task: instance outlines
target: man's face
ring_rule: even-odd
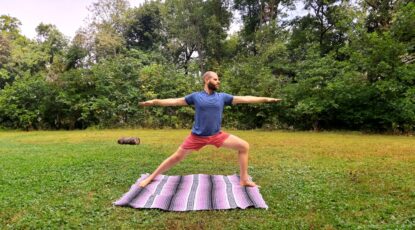
[[[218,76],[214,76],[212,77],[208,80],[207,85],[210,90],[214,91],[218,89],[220,85],[220,82]]]

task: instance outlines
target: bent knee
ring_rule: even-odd
[[[240,151],[245,151],[243,152],[249,151],[250,146],[248,142],[244,141],[243,141],[239,144],[238,149]]]

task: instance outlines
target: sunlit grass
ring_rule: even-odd
[[[270,208],[266,210],[252,209],[244,210],[173,213],[156,210],[137,210],[112,206],[112,202],[119,198],[142,173],[151,172],[161,161],[174,152],[189,132],[188,130],[144,130],[122,129],[116,130],[56,131],[23,132],[13,131],[0,131],[0,228],[118,228],[173,229],[233,229],[310,228],[327,229],[386,228],[415,229],[415,137],[374,135],[346,132],[313,133],[309,132],[228,131],[250,142],[251,147],[250,160],[250,174],[261,187],[261,192]],[[237,157],[234,152],[209,146],[201,151],[193,153],[180,164],[166,174],[181,175],[197,173],[220,174],[238,173]],[[142,143],[137,146],[117,145],[117,139],[123,136],[139,136]]]

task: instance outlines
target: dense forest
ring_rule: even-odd
[[[359,0],[355,1],[323,0],[179,0],[147,1],[138,7],[130,7],[127,0],[98,0],[89,7],[90,15],[72,39],[65,37],[55,25],[41,23],[36,27],[37,37],[30,39],[21,34],[19,19],[9,15],[0,15],[0,128],[32,130],[43,129],[73,129],[122,127],[177,128],[191,128],[194,111],[192,107],[139,107],[138,102],[150,99],[180,97],[202,89],[201,74],[207,70],[217,71],[221,79],[221,91],[236,95],[268,96],[285,99],[279,104],[239,105],[225,108],[224,127],[242,129],[355,130],[371,132],[410,133],[415,132],[415,2],[407,0]],[[230,33],[230,26],[235,18],[239,20],[240,30]],[[296,16],[296,8],[308,13]]]

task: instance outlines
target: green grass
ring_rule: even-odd
[[[255,209],[241,210],[186,212],[178,213],[155,210],[139,210],[111,206],[113,202],[129,189],[141,173],[150,172],[177,148],[189,132],[188,130],[89,130],[85,131],[44,131],[34,132],[0,131],[0,228],[77,228],[204,229],[272,229],[291,228],[310,229],[415,229],[415,137],[372,135],[366,135],[358,133],[336,133],[237,131],[229,131],[251,143],[250,164],[250,174],[261,187],[261,193],[269,206],[268,210]],[[180,164],[168,171],[169,175],[181,175],[198,173],[217,174],[233,174],[238,172],[236,153],[228,150],[209,147],[192,154]],[[143,144],[136,146],[117,145],[116,140],[122,136],[139,136]]]

